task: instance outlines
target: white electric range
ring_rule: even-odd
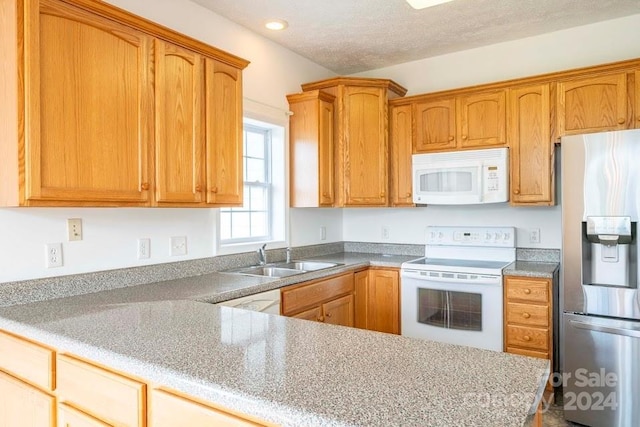
[[[429,227],[427,231],[427,244],[425,248],[425,257],[402,264],[401,273],[401,335],[499,351],[503,351],[503,298],[502,269],[515,260],[515,227]]]

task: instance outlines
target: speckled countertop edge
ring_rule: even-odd
[[[508,276],[515,276],[539,278],[553,278],[560,265],[555,262],[544,262],[522,261],[516,261],[503,269],[503,275]]]

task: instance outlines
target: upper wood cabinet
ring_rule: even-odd
[[[550,84],[541,84],[512,89],[508,90],[508,132],[510,144],[510,201],[512,205],[530,205],[535,204],[552,205],[554,201],[553,143],[551,139],[551,128],[550,124],[551,116]]]
[[[302,85],[303,92],[320,90],[336,97],[335,108],[335,198],[334,206],[387,206],[389,202],[389,185],[388,110],[387,105],[388,99],[404,95],[407,90],[389,80],[350,78],[341,77]]]
[[[389,143],[390,147],[390,206],[413,206],[412,189],[412,137],[413,133],[412,118],[412,105],[390,106],[390,139]]]
[[[208,203],[241,204],[242,179],[237,141],[241,131],[241,70],[248,62],[132,15],[101,1],[85,0],[25,0],[18,2],[4,2],[0,35],[0,52],[3,57],[3,78],[0,84],[0,112],[3,117],[0,142],[0,206],[136,206],[197,204],[204,200],[205,143],[213,140],[207,159],[216,178],[211,180],[226,195],[220,199],[207,197]],[[203,65],[204,59],[221,63],[212,68]],[[205,119],[205,111],[212,112],[210,121]],[[221,69],[230,81],[220,77]]]
[[[578,78],[559,82],[557,92],[558,99],[557,103],[558,107],[557,115],[558,121],[558,136],[604,131],[619,130],[628,128],[627,123],[628,110],[627,93],[627,73],[623,72],[608,75]]]
[[[211,58],[206,58],[206,124],[207,204],[223,206],[241,206],[243,202],[243,150],[242,93],[242,75],[240,70],[236,67]]]
[[[334,106],[335,96],[317,90],[296,94],[288,95],[289,109],[293,114],[290,118],[290,203],[291,207],[308,207],[333,206],[334,202]]]
[[[506,144],[506,90],[500,90],[495,92],[473,93],[458,97],[456,102],[457,114],[458,139],[460,148],[474,148],[498,146]]]
[[[158,203],[198,203],[203,201],[204,179],[204,148],[205,144],[204,105],[204,58],[199,54],[156,39],[155,59],[156,69],[155,96],[156,104],[156,199]]]
[[[418,153],[423,152],[447,150],[451,150],[457,148],[456,129],[456,102],[454,97],[449,98],[419,101],[413,104],[413,112],[415,119],[415,140],[413,151]]]

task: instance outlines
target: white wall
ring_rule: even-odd
[[[523,39],[411,62],[358,74],[359,76],[389,78],[406,87],[411,95],[498,81],[640,57],[640,14],[627,17]],[[523,208],[502,204],[495,205],[452,207],[440,206],[412,209],[345,209],[343,214],[344,240],[355,241],[381,241],[381,229],[383,225],[390,229],[389,243],[424,243],[426,225],[484,225],[513,226],[518,228],[517,247],[561,248],[561,210],[559,206]],[[538,244],[530,244],[528,231],[532,228],[540,228],[542,241]]]
[[[292,208],[290,211],[290,225],[291,235],[290,244],[293,246],[301,246],[342,241],[343,239],[343,209],[314,208]],[[325,227],[325,239],[321,239],[321,227]]]
[[[214,256],[214,232],[216,220],[216,209],[158,209],[140,208],[114,209],[92,208],[5,208],[0,211],[0,282],[52,276]],[[259,117],[277,114],[284,115],[287,108],[286,94],[300,91],[300,84],[333,76],[332,72],[215,14],[188,0],[107,0],[112,4],[154,21],[251,61],[243,75],[245,106]],[[44,243],[63,242],[64,267],[45,270]],[[66,218],[81,217],[84,223],[84,240],[77,242],[66,242]],[[169,238],[176,235],[188,237],[188,256],[169,257]],[[136,240],[140,237],[151,237],[151,260],[138,261],[136,255]],[[341,234],[341,221],[339,216],[326,224]]]

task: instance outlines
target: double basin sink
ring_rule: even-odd
[[[341,265],[337,263],[313,261],[292,261],[290,262],[285,262],[238,268],[230,270],[226,270],[225,272],[229,273],[267,277],[285,277],[333,267]]]

